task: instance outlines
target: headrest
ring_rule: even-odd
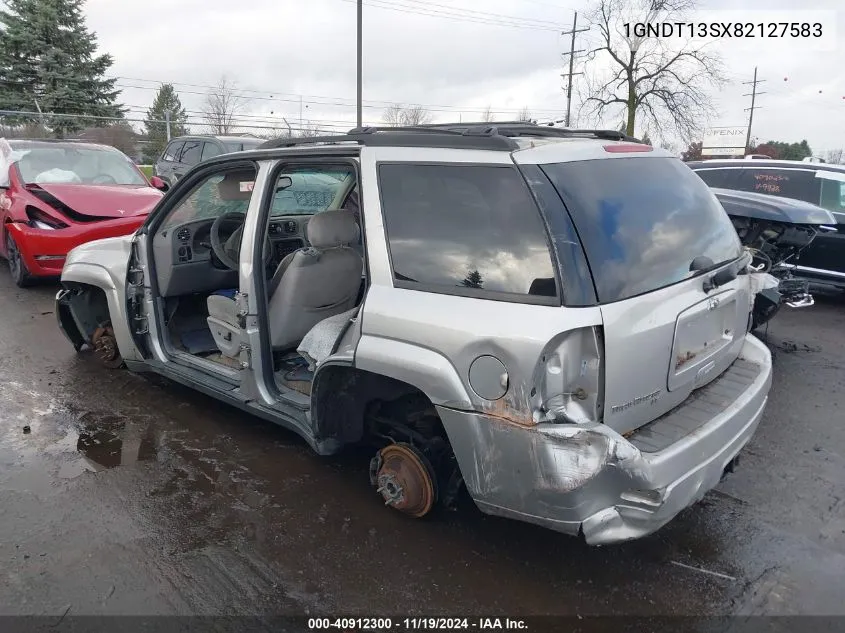
[[[358,230],[354,215],[349,210],[332,210],[320,212],[312,216],[307,225],[307,237],[312,247],[319,249],[336,247],[344,245],[350,245],[358,240]]]
[[[218,183],[218,191],[220,199],[225,201],[238,200],[249,200],[252,195],[252,188],[254,184],[255,176],[255,172],[251,170],[226,173],[222,181]]]

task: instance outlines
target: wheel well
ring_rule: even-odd
[[[96,329],[110,320],[110,315],[107,298],[104,290],[96,286],[73,282],[64,284],[65,288],[71,291],[67,296],[66,300],[74,322],[79,332],[86,343],[90,343],[91,337]]]
[[[418,451],[430,465],[436,480],[437,495],[444,505],[452,506],[463,486],[463,480],[447,434],[434,405],[424,392],[409,383],[375,373],[344,366],[329,366],[318,372],[312,391],[312,418],[315,436],[319,440],[333,439],[340,446],[359,443],[374,445],[380,449],[393,444],[409,445]],[[371,464],[371,478],[373,482],[379,462],[378,455]]]
[[[315,436],[319,439],[334,439],[343,445],[362,441],[366,434],[366,413],[374,404],[395,401],[407,396],[422,397],[434,410],[430,402],[423,392],[412,385],[383,375],[346,366],[328,366],[318,373],[312,391],[312,411]]]

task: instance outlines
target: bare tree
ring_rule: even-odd
[[[532,114],[528,107],[524,106],[520,111],[518,115],[518,121],[525,122],[534,122]]]
[[[421,106],[417,105],[410,106],[406,106],[397,103],[389,106],[384,113],[382,119],[385,124],[392,127],[403,126],[413,126],[425,124],[431,121],[431,116],[429,112]]]
[[[828,150],[825,159],[828,163],[837,164],[841,164],[845,163],[845,149],[839,148],[840,149]]]
[[[707,43],[697,46],[687,39],[647,37],[648,33],[637,29],[640,25],[683,22],[696,7],[696,0],[598,0],[599,5],[588,17],[599,39],[588,53],[588,59],[609,63],[609,71],[587,76],[587,92],[582,98],[581,110],[600,120],[607,116],[617,117],[622,114],[626,123],[625,133],[634,136],[638,116],[660,138],[670,127],[688,142],[705,123],[714,108],[706,89],[724,83],[723,65],[719,56],[706,50]]]
[[[225,135],[231,132],[237,115],[243,111],[247,104],[247,99],[237,93],[235,84],[222,75],[215,88],[209,90],[202,108],[203,117],[213,134]]]
[[[488,105],[482,114],[481,120],[485,122],[491,122],[495,120],[495,113],[492,112],[491,108],[492,107]]]

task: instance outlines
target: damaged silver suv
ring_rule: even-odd
[[[355,130],[344,136],[271,141],[260,149],[211,159],[192,169],[163,199],[135,235],[91,242],[72,250],[66,261],[56,311],[60,326],[77,350],[89,345],[106,366],[156,372],[295,431],[323,456],[353,445],[372,444],[371,483],[386,505],[415,518],[454,500],[464,486],[481,511],[527,521],[603,544],[636,538],[655,531],[717,484],[756,429],[769,394],[772,366],[768,349],[749,333],[753,295],[749,257],[722,207],[704,183],[676,157],[613,131],[571,130],[523,124],[467,124]]]

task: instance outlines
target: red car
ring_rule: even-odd
[[[151,183],[126,155],[112,147],[82,142],[34,140],[0,140],[0,173],[0,189],[0,255],[8,259],[12,277],[18,286],[25,287],[37,278],[58,277],[61,273],[67,253],[76,246],[97,239],[126,235],[134,232],[163,195],[153,184],[164,187],[155,177]]]

